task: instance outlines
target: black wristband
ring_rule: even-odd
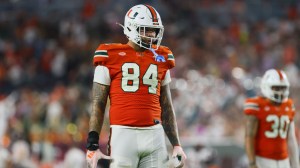
[[[87,140],[87,144],[86,148],[91,151],[95,151],[95,150],[99,149],[99,143],[98,145],[99,139],[99,135],[96,131],[93,131],[89,132]]]

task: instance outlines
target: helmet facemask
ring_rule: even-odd
[[[164,31],[163,27],[151,26],[141,26],[137,29],[138,33],[138,38],[139,40],[136,44],[143,48],[150,49],[152,48],[157,49],[161,42],[163,35],[163,31]],[[154,29],[155,36],[147,36],[147,31],[149,31],[149,29]],[[153,47],[153,45],[156,45],[156,47]]]
[[[287,87],[288,86],[273,86],[271,87],[273,94],[274,95],[270,98],[274,101],[278,103],[280,103],[284,101],[286,100],[284,99],[287,99],[289,93]]]

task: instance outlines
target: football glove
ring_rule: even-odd
[[[97,163],[99,159],[107,159],[111,160],[111,157],[103,154],[99,149],[99,143],[98,145],[99,138],[99,134],[95,131],[90,131],[88,135],[87,144],[86,149],[87,147],[87,152],[86,156],[87,164],[88,168],[95,168],[97,167]]]
[[[181,146],[174,146],[173,151],[172,157],[174,168],[182,168],[184,165],[184,163],[187,157],[186,156]]]
[[[88,168],[97,168],[97,164],[99,159],[106,159],[111,160],[111,157],[103,154],[98,148],[97,150],[93,151],[88,150],[86,155],[87,165]]]

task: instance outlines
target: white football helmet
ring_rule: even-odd
[[[137,5],[135,6],[134,6],[126,13],[124,23],[123,30],[124,28],[124,33],[127,37],[128,39],[141,47],[148,49],[151,49],[153,44],[155,44],[156,45],[155,50],[158,49],[158,48],[161,43],[161,42],[163,35],[164,28],[162,24],[161,18],[159,14],[152,6],[148,5]],[[156,37],[149,37],[145,35],[147,34],[141,34],[141,31],[145,33],[146,28],[152,28],[156,30]],[[148,43],[143,42],[142,38],[147,39]]]
[[[278,103],[280,103],[286,101],[289,95],[289,88],[290,84],[287,77],[285,73],[281,70],[269,69],[271,70],[266,71],[262,78],[261,85],[261,90],[263,95],[267,98]],[[285,89],[276,91],[271,88],[275,86],[282,86],[286,87]]]

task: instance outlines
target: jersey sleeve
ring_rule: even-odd
[[[107,45],[103,44],[101,44],[96,50],[94,54],[93,61],[93,65],[96,66],[101,65],[105,65],[109,57],[108,52]]]
[[[109,70],[108,68],[104,66],[99,65],[97,66],[96,66],[94,74],[94,78],[93,80],[94,82],[106,85],[110,85],[111,81],[110,74],[109,75]]]
[[[162,81],[162,86],[166,85],[171,82],[171,79],[170,72],[168,69]]]
[[[244,113],[247,115],[257,115],[257,113],[258,113],[260,109],[259,107],[259,103],[253,99],[246,99],[245,103],[244,104]]]

